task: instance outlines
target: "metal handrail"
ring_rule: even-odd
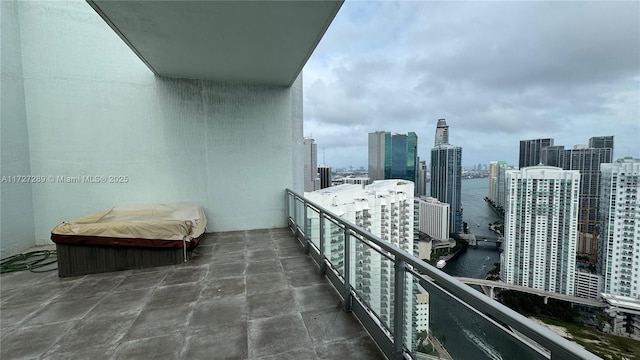
[[[287,215],[307,242],[311,242],[305,229],[301,229],[299,224],[289,216],[289,196],[293,196],[295,205],[296,200],[301,201],[305,209],[309,206],[319,213],[320,219],[327,218],[344,226],[345,244],[347,244],[350,232],[352,232],[394,256],[396,271],[404,274],[406,269],[411,273],[417,273],[427,277],[438,286],[451,294],[473,309],[506,325],[510,328],[536,342],[551,352],[551,359],[601,359],[595,355],[574,343],[567,340],[496,301],[484,295],[449,275],[439,270],[393,244],[361,228],[291,190],[287,188],[286,193]],[[396,342],[394,346],[396,351],[395,356],[402,357],[407,354],[397,353],[400,345]],[[401,314],[402,310],[395,309],[396,314]],[[396,302],[400,307],[403,302]],[[419,282],[428,281],[423,278]],[[306,216],[303,222],[306,223]]]

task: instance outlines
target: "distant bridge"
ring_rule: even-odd
[[[605,303],[601,301],[593,299],[589,299],[567,295],[547,291],[533,288],[510,284],[500,281],[496,281],[462,277],[457,277],[455,278],[462,282],[471,285],[477,285],[489,287],[489,296],[494,299],[494,288],[499,288],[519,291],[537,295],[543,297],[546,305],[547,299],[550,298],[586,305],[596,307],[606,307]]]
[[[470,234],[464,234],[466,235],[462,237],[467,240],[470,246],[477,246],[477,244],[481,242],[488,243],[492,243],[496,244],[498,250],[501,246],[503,242],[503,237],[493,237],[480,235]]]

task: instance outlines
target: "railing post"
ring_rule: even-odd
[[[320,266],[320,274],[325,276],[327,267],[326,263],[325,256],[325,223],[324,212],[319,209],[319,247],[321,263]]]
[[[345,223],[344,230],[344,280],[344,287],[343,294],[344,302],[343,307],[345,312],[351,312],[351,297],[350,274],[350,259],[351,255],[350,240],[350,232],[349,228]]]
[[[287,223],[288,227],[291,222],[290,203],[290,197],[293,195],[289,192],[288,188],[285,192],[285,208],[287,219]]]
[[[310,228],[308,220],[307,211],[307,207],[306,200],[304,201],[303,202],[303,216],[304,222],[303,226],[304,232],[304,237],[305,241],[304,244],[304,250],[306,254],[309,254],[310,248]]]
[[[405,289],[405,268],[406,264],[404,260],[396,258],[394,264],[395,271],[394,306],[394,332],[393,336],[394,342],[394,347],[396,355],[396,359],[403,359],[404,343],[405,313],[404,308],[405,303],[404,299]]]

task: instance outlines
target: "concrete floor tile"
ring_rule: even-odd
[[[242,261],[243,262],[219,263],[212,263],[205,279],[205,283],[209,283],[218,279],[241,276],[245,275],[246,262]]]
[[[257,358],[254,360],[316,360],[317,358],[316,354],[314,349],[298,349],[275,355]]]
[[[386,358],[369,335],[352,340],[325,343],[315,348],[319,360],[349,359],[358,360],[385,360]]]
[[[352,314],[344,312],[341,306],[336,307],[310,311],[301,313],[303,320],[312,340],[316,345],[328,342],[358,338],[368,334],[365,331]]]
[[[153,287],[148,289],[133,290],[124,292],[114,292],[110,293],[100,300],[96,306],[86,315],[87,318],[103,316],[111,314],[139,314],[150,299],[154,291]]]
[[[119,285],[114,288],[114,291],[118,292],[123,291],[127,291],[143,289],[152,288],[158,286],[163,279],[167,275],[165,271],[161,272],[135,273],[129,274],[121,281]]]
[[[172,360],[177,360],[182,358],[182,354],[185,334],[181,332],[176,333],[147,338],[128,341],[121,343],[115,351],[113,358],[125,360],[136,359]]]
[[[281,315],[297,313],[298,309],[295,300],[293,290],[289,289],[274,292],[253,294],[247,297],[248,317],[249,320]]]
[[[313,259],[309,256],[298,256],[291,258],[281,258],[280,261],[282,263],[283,269],[287,272],[309,269],[311,269],[317,266]]]
[[[221,325],[227,324],[231,325],[246,322],[246,301],[244,296],[238,296],[234,297],[227,297],[204,301],[200,301],[196,303],[193,311],[193,315],[189,326],[194,329],[201,328],[206,328],[212,324]]]
[[[188,320],[191,315],[192,309],[191,304],[180,304],[175,306],[162,308],[144,309],[139,315],[124,336],[122,341],[127,341],[151,337],[155,337],[181,331],[187,327]]]
[[[114,315],[93,318],[91,321],[83,321],[79,322],[62,337],[57,342],[52,349],[53,353],[71,353],[79,349],[85,349],[95,347],[109,348],[118,343],[119,341],[133,323],[136,318],[127,314],[112,314]]]
[[[209,327],[189,332],[185,342],[185,348],[184,359],[210,359],[223,360],[246,359],[248,355],[247,335],[246,322],[237,326],[229,326],[213,324]]]
[[[12,306],[30,303],[39,303],[41,304],[46,303],[62,295],[67,291],[75,286],[75,282],[62,282],[54,281],[50,283],[44,281],[42,282],[33,283],[29,286],[16,288],[11,289],[16,292],[13,296],[3,301],[3,305]],[[2,284],[2,291],[4,294],[4,281]]]
[[[295,271],[287,272],[286,275],[292,287],[304,287],[316,285],[320,285],[329,284],[328,279],[324,275],[320,275],[319,269],[314,263],[314,267],[303,269],[298,269]]]
[[[190,266],[185,266],[185,264],[168,271],[166,275],[160,285],[162,286],[178,284],[182,284],[192,282],[199,282],[206,276],[210,266],[200,266],[196,267]]]
[[[1,306],[0,310],[2,325],[2,329],[4,333],[4,331],[7,325],[18,326],[42,308],[43,305],[38,303],[28,303],[12,306]],[[4,293],[1,295],[4,296]]]
[[[277,258],[276,253],[274,249],[255,249],[251,250],[247,250],[247,261],[251,263],[252,262],[270,260],[275,259]]]
[[[307,255],[304,250],[303,246],[297,242],[294,243],[276,247],[277,254],[281,258],[287,258],[303,256]]]
[[[247,275],[259,274],[274,273],[282,272],[282,266],[280,262],[276,259],[268,259],[270,260],[248,262],[246,272]]]
[[[267,249],[271,250],[275,249],[275,245],[272,240],[268,237],[264,238],[265,237],[258,237],[256,238],[248,238],[246,244],[246,249],[249,250]]]
[[[0,359],[33,359],[38,357],[50,350],[54,343],[68,331],[76,323],[71,321],[69,322],[20,328],[8,334],[3,335],[0,344]]]
[[[45,355],[42,359],[51,360],[76,360],[99,359],[108,359],[112,358],[114,351],[115,345],[110,347],[100,346],[90,346],[74,350],[70,352],[65,353],[59,352],[55,352]]]
[[[295,295],[297,303],[301,311],[305,311],[329,308],[341,306],[342,302],[342,299],[331,284],[323,284],[321,285],[315,285],[311,286],[294,288]]]
[[[189,262],[177,265],[89,275],[59,279],[56,272],[41,274],[26,273],[4,274],[0,277],[0,359],[78,359],[253,359],[272,360],[332,358],[381,358],[371,348],[372,339],[365,335],[361,344],[355,344],[362,339],[353,336],[364,333],[358,322],[342,311],[340,298],[326,278],[320,276],[317,268],[288,229],[266,229],[255,231],[241,231],[206,235],[201,244],[204,254],[194,254]]]
[[[272,292],[290,288],[286,275],[283,273],[272,273],[270,274],[247,275],[246,279],[247,291],[248,295],[254,294]]]
[[[238,252],[232,253],[230,254],[222,252],[216,252],[213,254],[209,255],[209,259],[210,263],[218,264],[241,263],[245,263],[246,259],[246,255],[243,250]]]
[[[215,251],[226,254],[232,254],[244,252],[246,251],[244,242],[226,242],[224,243],[219,243],[215,245]]]
[[[44,325],[59,322],[64,322],[81,319],[97,304],[100,298],[98,297],[91,297],[89,298],[80,298],[65,300],[56,300],[43,307],[31,317],[25,321],[25,324],[32,326],[33,325]]]
[[[199,300],[202,285],[194,282],[188,282],[190,283],[162,286],[156,288],[145,308],[169,307],[170,306],[180,306]]]
[[[214,279],[207,283],[202,284],[204,287],[200,294],[200,300],[204,301],[217,298],[244,295],[246,292],[245,276],[238,276],[236,277],[231,277],[218,279]]]
[[[23,287],[31,287],[35,284],[40,283],[45,283],[57,277],[57,273],[56,271],[41,273],[36,273],[28,271],[21,271],[8,273],[3,274],[1,280],[1,285],[3,290],[8,289]]]
[[[308,335],[300,314],[291,314],[248,321],[248,330],[249,358],[256,358],[284,353],[296,349],[308,349],[312,348],[312,342]]]
[[[76,298],[83,298],[99,294],[108,293],[121,283],[126,276],[113,276],[109,277],[101,276],[95,278],[89,275],[78,281],[77,281],[76,285],[67,290],[62,295],[65,299]]]

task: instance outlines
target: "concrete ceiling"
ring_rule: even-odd
[[[313,1],[307,0],[283,1],[220,1],[216,0],[142,1],[88,0],[88,2],[155,74],[164,76],[291,86],[342,5],[342,0]]]

